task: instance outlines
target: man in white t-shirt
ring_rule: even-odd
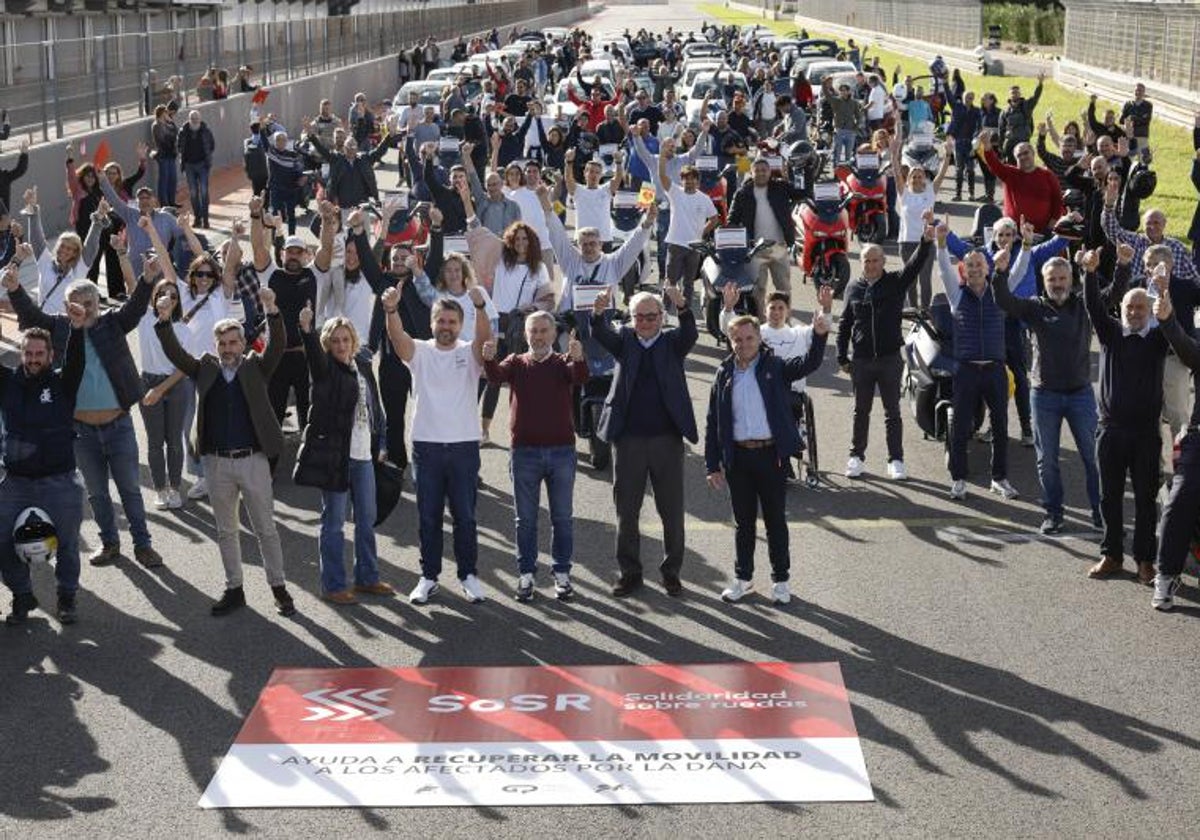
[[[660,156],[658,164],[659,179],[669,199],[671,216],[666,238],[667,248],[667,281],[682,289],[685,300],[692,301],[695,280],[699,273],[701,254],[689,247],[689,243],[702,239],[716,226],[719,216],[711,198],[699,189],[700,177],[696,166],[688,165],[681,168],[678,181],[673,181],[669,174],[665,156]]]
[[[612,200],[623,180],[622,155],[617,152],[615,174],[607,185],[601,185],[602,165],[599,160],[589,160],[584,167],[585,185],[578,185],[573,174],[576,152],[573,148],[567,150],[565,157],[566,165],[564,169],[567,192],[573,197],[576,211],[576,229],[593,228],[598,231],[605,253],[610,252],[613,238],[611,216]]]
[[[886,89],[878,76],[873,74],[869,78],[869,85],[867,101],[867,118],[868,128],[872,132],[881,127],[885,118],[888,95]]]
[[[453,520],[454,552],[461,589],[468,600],[477,604],[485,599],[476,573],[478,540],[475,517],[481,431],[476,405],[479,380],[483,370],[482,347],[492,336],[490,319],[476,315],[473,342],[459,340],[463,319],[463,308],[455,300],[439,299],[433,303],[431,317],[432,339],[416,341],[405,331],[397,310],[401,295],[400,288],[388,288],[379,298],[386,317],[387,333],[396,354],[411,369],[415,398],[411,428],[412,452],[419,520],[421,578],[409,597],[411,603],[424,604],[439,589],[437,580],[442,568],[444,508],[448,500]],[[481,290],[475,286],[470,293],[471,304],[479,311],[487,306]]]

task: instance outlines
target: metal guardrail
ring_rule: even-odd
[[[89,38],[0,45],[0,81],[14,139],[31,136],[34,142],[47,141],[144,117],[171,97],[166,83],[174,76],[182,79],[182,108],[198,100],[195,83],[211,67],[228,70],[232,86],[238,66],[251,65],[254,83],[266,86],[397,53],[428,35],[443,40],[577,7],[577,0],[477,0],[448,6],[414,2],[396,12],[106,35]]]

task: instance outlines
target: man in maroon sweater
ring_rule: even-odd
[[[991,171],[1005,186],[1004,209],[1005,216],[1019,222],[1023,219],[1032,225],[1037,232],[1044,234],[1065,214],[1061,187],[1057,178],[1049,169],[1037,166],[1033,148],[1028,142],[1018,144],[1014,149],[1017,165],[1011,166],[1002,162],[991,145],[991,135],[984,131],[979,138],[979,155]]]
[[[553,353],[556,324],[549,312],[534,312],[527,318],[525,327],[529,351],[497,361],[495,340],[487,342],[482,349],[486,378],[492,384],[508,383],[510,390],[511,472],[513,483],[519,580],[516,595],[518,601],[529,601],[533,598],[537,556],[537,523],[542,481],[546,482],[552,529],[551,550],[556,598],[567,601],[574,593],[570,577],[573,548],[573,489],[576,466],[575,437],[573,423],[573,388],[586,382],[588,371],[581,344],[572,338],[566,354]]]

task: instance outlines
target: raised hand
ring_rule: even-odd
[[[1099,265],[1101,254],[1101,248],[1089,250],[1081,250],[1077,256],[1077,263],[1084,272],[1090,274],[1095,272]]]
[[[276,305],[276,293],[271,289],[264,286],[259,289],[258,300],[264,312],[269,315],[274,314],[278,312]]]
[[[581,362],[585,360],[585,357],[582,343],[578,340],[577,333],[573,330],[568,344],[567,351],[568,358],[573,362]]]
[[[73,301],[67,301],[67,315],[72,328],[81,328],[85,326],[87,314],[83,305]]]
[[[1027,245],[1031,244],[1035,233],[1034,228],[1031,223],[1027,222],[1023,214],[1020,219],[1020,232],[1022,241]]]
[[[167,295],[160,295],[155,302],[155,309],[158,321],[165,322],[170,320],[175,306],[174,301]]]
[[[149,216],[143,215],[138,218],[137,225],[143,232],[149,233],[153,227],[151,220]]]
[[[305,307],[301,309],[298,315],[298,322],[300,330],[305,333],[311,332],[313,323],[314,315],[311,301],[306,301]]]
[[[1120,243],[1117,247],[1117,263],[1124,266],[1132,264],[1135,252],[1133,246],[1126,243]]]
[[[821,310],[825,313],[831,312],[834,295],[833,285],[821,285],[817,293],[817,300]]]
[[[830,318],[826,313],[823,307],[819,307],[814,311],[812,325],[815,334],[820,335],[827,335],[830,330]],[[832,290],[832,286],[825,286],[822,288]]]
[[[356,208],[348,214],[346,222],[347,228],[354,232],[364,227],[364,215],[362,209]]]
[[[251,215],[256,215],[261,214],[265,203],[265,194],[263,195],[254,195],[248,202],[248,209]]]
[[[472,286],[469,293],[469,296],[474,306],[478,308],[485,306],[485,299],[481,287],[477,286]]]
[[[610,308],[611,302],[611,289],[605,288],[595,298],[593,304],[593,314],[600,315]]]
[[[687,308],[687,302],[682,291],[677,285],[669,283],[664,288],[664,295],[674,306],[678,310],[682,310]]]
[[[461,146],[461,154],[463,159],[465,160],[470,158],[475,148],[475,144],[470,142],[464,142]]]
[[[481,356],[484,361],[492,361],[496,358],[497,350],[497,343],[495,339],[489,339],[481,345]]]
[[[380,296],[380,303],[385,312],[389,314],[395,313],[399,304],[401,296],[400,287],[398,283],[397,286],[384,289]]]
[[[994,268],[996,272],[1006,272],[1009,268],[1011,257],[1011,246],[1006,246],[995,254],[993,261]]]
[[[724,311],[732,312],[740,296],[740,290],[736,282],[730,282],[722,287],[722,299]]]
[[[564,158],[566,163],[571,164],[575,162],[576,156],[576,149],[572,147],[566,150]]]
[[[139,141],[136,145],[136,153],[139,161],[143,163],[148,159],[149,151],[149,147],[146,143]]]
[[[429,212],[430,219],[432,227],[442,227],[444,220],[444,215],[440,209],[435,206],[431,206]]]
[[[10,263],[0,274],[0,283],[6,293],[12,293],[19,287],[18,272],[18,267]]]
[[[935,227],[926,224],[926,232],[932,231],[932,236],[935,237],[939,247],[944,247],[948,237],[949,229],[948,225],[943,221]],[[927,235],[925,238],[932,238]]]
[[[32,245],[27,242],[21,242],[16,248],[14,253],[15,261],[23,263],[34,258],[34,251]]]
[[[1155,299],[1153,311],[1155,318],[1160,322],[1165,321],[1171,318],[1173,313],[1173,307],[1170,298],[1169,292],[1165,288],[1161,289],[1157,298]]]

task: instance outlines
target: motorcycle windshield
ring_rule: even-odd
[[[615,367],[615,358],[592,336],[591,323],[591,318],[584,313],[575,319],[575,328],[578,338],[583,346],[590,376],[594,377],[609,374]],[[617,311],[610,309],[605,314],[605,320],[611,325],[617,317]]]

